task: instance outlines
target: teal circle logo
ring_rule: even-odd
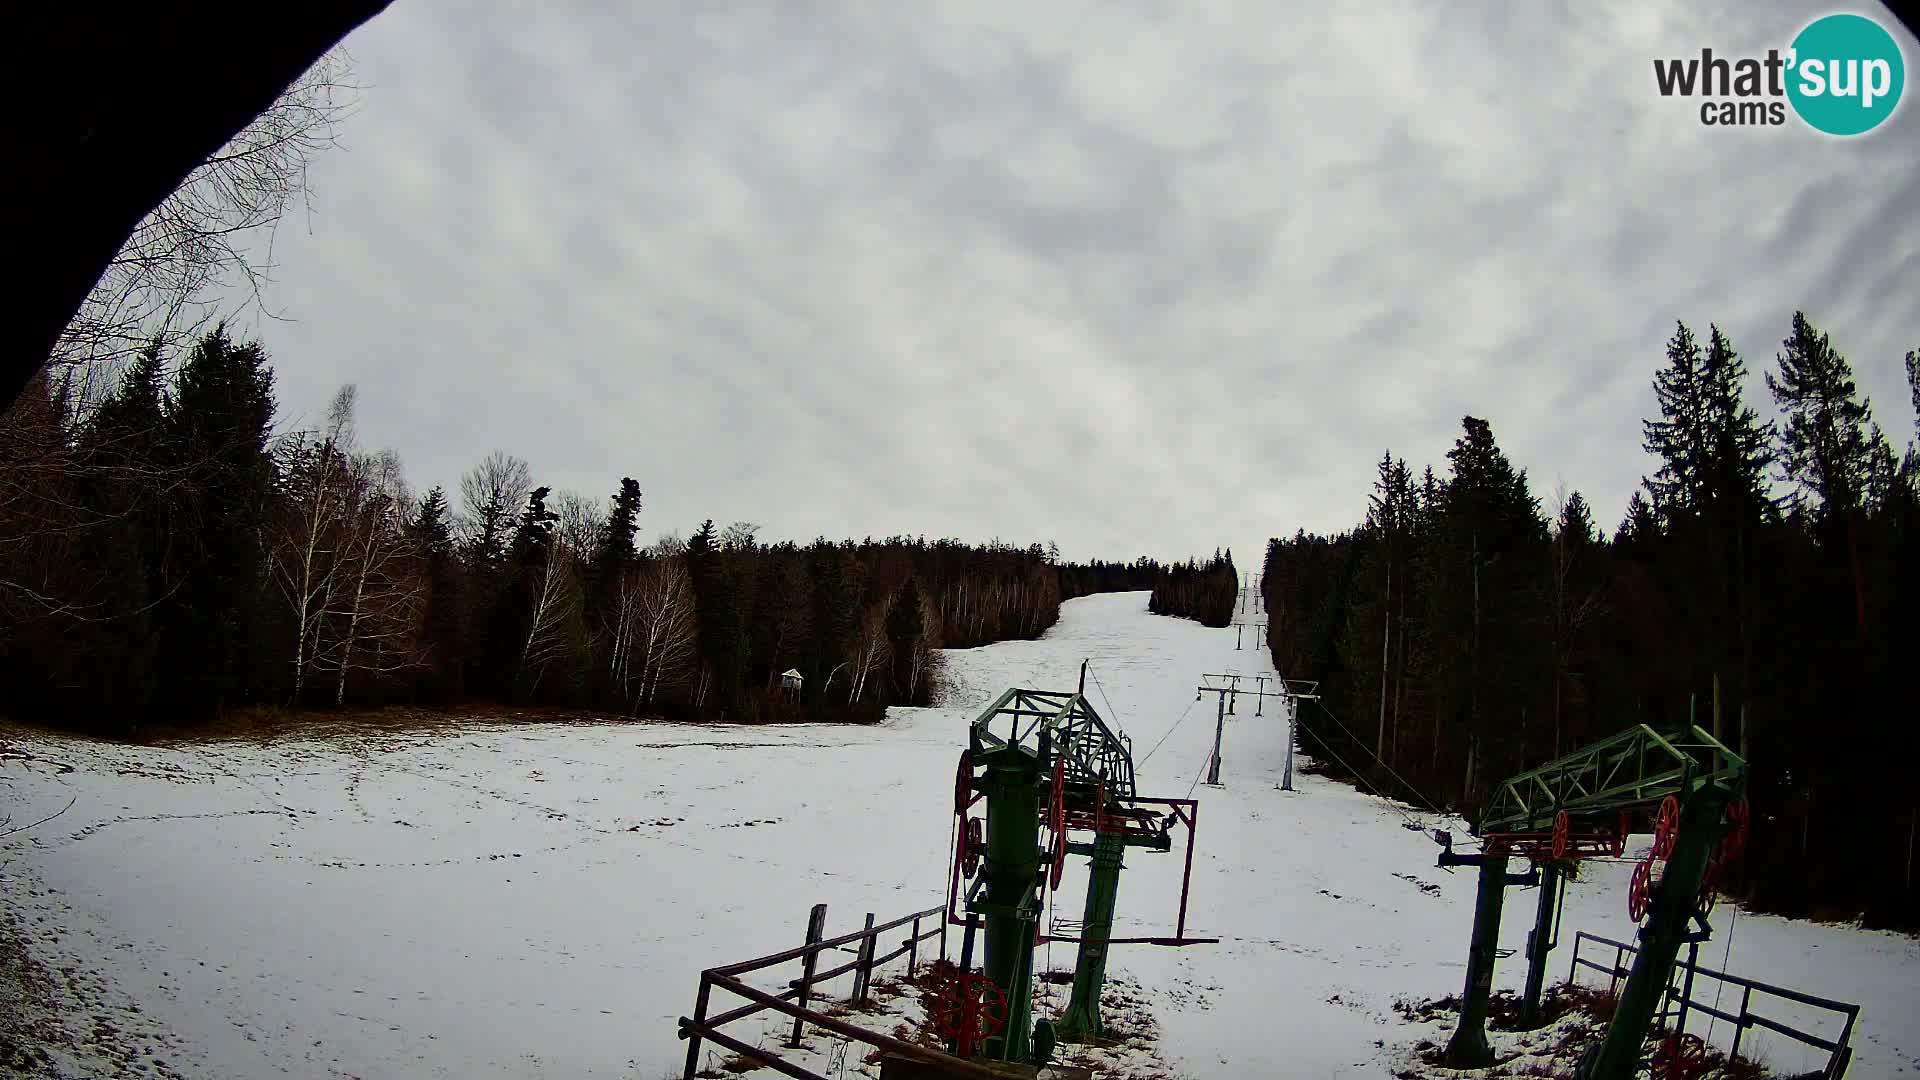
[[[1829,135],[1852,136],[1872,130],[1894,113],[1904,88],[1904,60],[1898,44],[1889,32],[1871,19],[1855,14],[1833,14],[1816,20],[1803,28],[1791,44],[1788,96],[1794,110],[1810,126]]]

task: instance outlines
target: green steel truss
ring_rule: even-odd
[[[1738,799],[1744,791],[1747,769],[1745,761],[1696,725],[1661,734],[1644,723],[1503,782],[1489,803],[1476,830],[1477,835],[1545,832],[1552,829],[1556,815],[1563,810],[1572,818],[1610,814],[1677,796],[1683,803],[1703,788],[1717,788],[1727,800]]]
[[[1055,752],[1066,759],[1066,781],[1070,797],[1090,804],[1093,793],[1103,781],[1108,804],[1124,803],[1135,796],[1135,781],[1130,742],[1112,731],[1088,701],[1078,693],[1013,688],[1006,691],[973,722],[970,744],[976,761],[985,752],[1012,746],[1038,757]],[[1004,729],[1004,734],[994,731],[997,723]],[[1046,739],[1046,749],[1041,749],[1041,735]]]

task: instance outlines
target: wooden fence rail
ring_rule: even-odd
[[[905,956],[910,976],[919,962],[921,944],[937,938],[940,960],[947,956],[945,907],[933,907],[877,925],[869,912],[863,929],[831,938],[823,937],[827,905],[818,904],[810,911],[805,944],[778,953],[702,971],[693,1016],[678,1019],[679,1037],[689,1041],[682,1080],[696,1080],[703,1040],[798,1080],[829,1080],[781,1057],[777,1052],[742,1041],[720,1030],[728,1024],[770,1010],[794,1018],[787,1048],[797,1048],[807,1023],[893,1054],[941,1065],[954,1074],[989,1080],[1005,1080],[1005,1072],[866,1029],[807,1006],[816,988],[847,974],[855,975],[848,1002],[863,1005],[869,998],[873,972]],[[798,961],[801,973],[777,993],[750,986],[739,976]],[[843,949],[854,945],[855,959],[827,970],[817,970],[821,953]],[[709,1016],[712,994],[716,988],[745,1000],[745,1004]],[[882,955],[880,937],[904,927],[910,928],[897,947]]]

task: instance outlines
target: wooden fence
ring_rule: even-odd
[[[854,975],[847,1002],[858,1005],[868,1002],[873,972],[904,956],[909,976],[920,961],[920,944],[937,938],[940,959],[947,955],[945,908],[936,906],[875,926],[874,915],[868,912],[863,929],[831,938],[823,938],[826,904],[816,904],[810,913],[805,944],[779,953],[702,971],[693,1016],[679,1018],[679,1036],[689,1041],[682,1080],[695,1080],[704,1040],[797,1080],[830,1080],[782,1058],[777,1050],[759,1047],[720,1030],[727,1025],[771,1009],[792,1018],[793,1026],[786,1048],[797,1048],[807,1023],[889,1053],[937,1065],[953,1075],[989,1080],[1006,1080],[1004,1071],[869,1030],[809,1007],[817,987],[848,974]],[[747,984],[740,976],[796,962],[801,971],[777,994]],[[709,1012],[716,988],[743,999],[746,1003],[716,1014]],[[850,948],[855,959],[827,970],[818,970],[822,953]],[[881,935],[908,928],[898,947],[882,955]]]

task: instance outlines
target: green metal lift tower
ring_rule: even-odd
[[[1109,946],[1127,943],[1186,945],[1218,940],[1185,937],[1184,922],[1197,802],[1189,799],[1149,799],[1137,795],[1130,744],[1110,729],[1082,693],[1009,688],[974,721],[956,778],[956,833],[948,917],[965,930],[959,981],[952,990],[954,1048],[959,1054],[1009,1062],[1043,1062],[1055,1038],[1096,1040],[1105,1032],[1099,1009]],[[1178,919],[1174,936],[1118,938],[1111,936],[1124,851],[1130,847],[1169,852],[1175,825],[1187,826],[1188,840]],[[1034,948],[1048,940],[1079,943],[1070,1004],[1057,1022],[1032,1021]],[[1047,894],[1059,887],[1068,855],[1088,855],[1092,868],[1079,935],[1064,938],[1040,927]],[[981,974],[968,973],[975,930],[985,931]],[[972,806],[986,802],[985,820],[970,816]]]
[[[1449,836],[1441,833],[1441,866],[1477,865],[1481,874],[1459,1025],[1447,1049],[1447,1063],[1463,1069],[1493,1063],[1485,1032],[1504,888],[1517,881],[1540,886],[1536,923],[1528,942],[1528,974],[1522,1005],[1524,1023],[1538,1016],[1559,881],[1566,865],[1586,857],[1622,854],[1627,833],[1650,818],[1655,838],[1652,852],[1635,870],[1630,891],[1630,912],[1642,925],[1640,947],[1603,1042],[1580,1065],[1581,1080],[1625,1080],[1637,1070],[1644,1042],[1681,945],[1710,935],[1706,916],[1720,865],[1740,852],[1746,831],[1747,763],[1695,725],[1663,734],[1641,724],[1503,783],[1475,829],[1483,847],[1478,854],[1454,854]],[[1527,857],[1536,872],[1517,879],[1506,872],[1511,856]]]

